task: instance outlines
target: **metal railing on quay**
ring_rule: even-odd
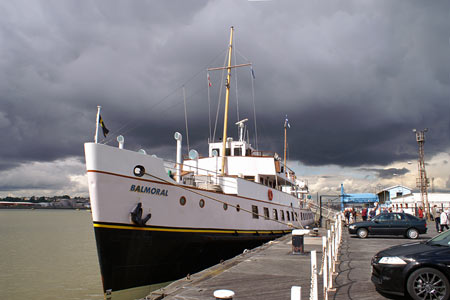
[[[336,265],[338,262],[339,251],[342,241],[343,221],[343,217],[342,213],[336,213],[333,217],[334,221],[332,222],[331,227],[327,232],[327,235],[322,237],[322,250],[321,267],[318,269],[317,258],[317,253],[315,250],[311,251],[311,269],[310,300],[319,300],[319,283],[318,276],[322,274],[323,282],[323,300],[328,300],[328,293],[336,290],[333,287],[333,276],[337,275],[336,272]],[[291,300],[301,300],[301,297],[299,293],[291,293]]]

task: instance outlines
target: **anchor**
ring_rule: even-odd
[[[136,207],[131,213],[131,218],[133,223],[139,226],[145,226],[147,221],[151,218],[151,214],[147,214],[147,215],[143,220],[142,217],[143,211],[141,202],[139,202]]]

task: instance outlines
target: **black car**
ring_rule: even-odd
[[[349,225],[348,230],[350,234],[356,234],[361,238],[365,238],[369,235],[403,235],[411,239],[415,239],[419,237],[419,234],[424,234],[427,232],[426,221],[406,213],[383,213],[378,215],[370,221],[357,222]]]
[[[450,299],[450,230],[445,232],[427,241],[406,244],[392,247],[379,252],[372,259],[372,274],[371,279],[378,291],[386,293],[402,295],[408,294],[414,299]]]

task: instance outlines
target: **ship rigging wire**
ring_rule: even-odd
[[[145,124],[138,124],[143,122],[134,120],[130,120],[118,128],[114,130],[110,130],[109,137],[103,139],[98,143],[107,144],[114,139],[113,135],[124,134],[144,125]],[[200,69],[193,75],[180,85],[173,89],[167,94],[155,103],[151,108],[153,111],[157,107],[163,103],[170,97],[185,86],[195,78],[204,72],[205,67]],[[210,61],[206,66],[210,65],[219,57],[228,50],[224,50],[219,53],[212,59]]]

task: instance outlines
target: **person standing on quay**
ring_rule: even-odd
[[[439,234],[440,230],[440,212],[436,205],[434,205],[432,211],[432,215],[434,219],[436,228],[436,230]]]
[[[364,221],[368,220],[367,219],[367,214],[368,216],[367,209],[368,208],[363,208],[361,214],[363,222]]]
[[[424,216],[423,211],[421,206],[419,206],[418,213],[418,217],[421,219],[423,219]]]
[[[449,229],[448,224],[448,216],[446,212],[447,211],[442,211],[442,213],[440,215],[440,222],[441,232],[444,231],[444,228]]]

